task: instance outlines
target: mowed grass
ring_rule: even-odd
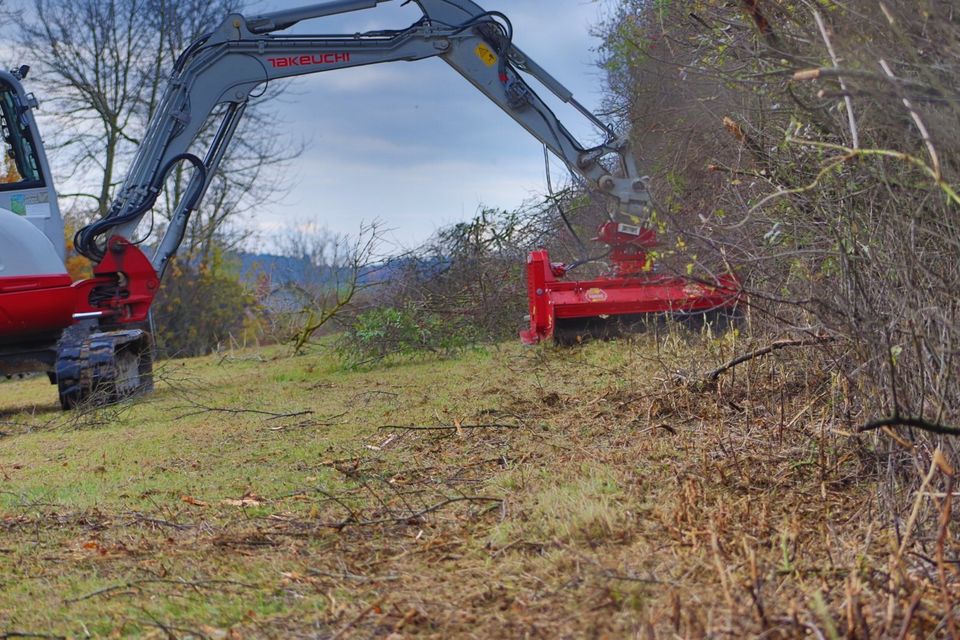
[[[31,633],[68,637],[435,637],[734,636],[797,637],[861,627],[879,637],[886,630],[937,628],[935,587],[924,612],[888,606],[889,579],[877,573],[888,566],[888,534],[873,502],[876,488],[864,462],[864,442],[823,426],[840,393],[835,376],[776,357],[748,364],[713,387],[687,383],[747,346],[732,334],[720,339],[674,333],[562,350],[505,344],[453,358],[397,362],[367,371],[345,371],[327,350],[292,358],[280,347],[160,363],[156,393],[114,408],[61,413],[46,379],[0,383],[0,634]]]

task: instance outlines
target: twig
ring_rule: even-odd
[[[842,90],[845,94],[844,99],[846,107],[849,126],[851,134],[853,148],[859,148],[859,137],[858,130],[853,110],[853,104],[843,75],[839,75],[838,79]],[[813,9],[812,12],[835,69],[839,68],[839,62],[822,17],[818,10]]]
[[[765,347],[737,357],[729,361],[706,375],[705,379],[712,382],[717,380],[721,374],[745,362],[771,353],[780,349],[791,347],[802,347],[818,345],[834,341],[836,338],[829,336],[817,336],[813,338],[809,338],[777,341]]]
[[[345,411],[335,415],[327,416],[322,422],[311,420],[304,421],[296,425],[291,425],[294,427],[322,427],[335,426],[341,423],[336,421],[347,415],[349,411]],[[268,421],[272,420],[300,415],[312,414],[312,411],[307,411],[303,413],[286,415],[269,418]],[[288,426],[281,425],[274,427],[270,427],[270,431],[281,431],[286,430]]]
[[[788,136],[787,142],[794,144],[838,151],[843,153],[828,160],[812,182],[804,186],[791,189],[782,189],[761,199],[758,203],[751,207],[745,219],[730,228],[738,228],[743,225],[749,220],[752,213],[774,199],[789,195],[796,195],[811,191],[819,185],[821,179],[831,171],[840,167],[845,163],[859,157],[883,157],[895,159],[917,167],[933,179],[937,185],[954,204],[960,205],[960,194],[936,172],[933,168],[920,158],[907,153],[886,149],[855,149],[842,145]]]
[[[355,522],[359,521],[356,512],[345,502],[336,496],[318,488],[312,490],[323,496],[327,499],[337,504],[345,510],[348,514],[347,519],[342,522],[339,527],[341,529],[351,522]]]
[[[897,637],[898,640],[903,640],[908,637],[908,635],[913,618],[921,602],[921,593],[918,592],[913,595],[910,602],[899,633]]]
[[[857,432],[866,432],[889,427],[905,426],[915,428],[932,433],[943,435],[960,435],[960,428],[951,427],[936,423],[931,422],[917,417],[907,417],[896,415],[892,417],[876,420],[863,425],[857,428]]]
[[[179,631],[187,633],[189,637],[197,636],[205,640],[210,640],[210,636],[198,630],[187,629],[165,624],[162,622],[147,609],[140,608],[150,619],[146,624],[154,626],[161,630],[166,636],[168,640],[178,640],[178,636],[173,631]]]
[[[944,556],[952,513],[953,488],[956,478],[951,468],[948,475],[947,494],[941,509],[939,527],[936,548],[936,563],[940,585],[940,589],[945,611],[950,612],[954,611],[954,601],[948,586],[947,569],[947,562]],[[948,615],[946,622],[951,640],[957,640],[957,631],[953,616]]]
[[[896,554],[896,562],[899,564],[910,542],[914,527],[920,514],[925,491],[933,479],[939,467],[938,462],[939,449],[935,452],[930,468],[921,485],[909,517],[905,526],[903,536]]]
[[[419,519],[424,516],[439,510],[451,504],[462,502],[492,502],[501,503],[504,501],[499,498],[476,496],[462,496],[460,497],[448,498],[438,503],[424,509],[404,515],[401,515],[373,520],[349,520],[333,525],[328,525],[339,530],[351,525],[358,526],[367,526],[392,523],[399,524],[408,523]]]
[[[787,70],[776,72],[771,75],[790,75],[792,80],[799,82],[818,80],[822,78],[843,76],[848,78],[853,77],[881,82],[887,85],[892,85],[919,93],[952,101],[956,101],[959,95],[955,93],[945,93],[939,89],[913,80],[887,76],[874,72],[861,69],[845,68],[814,68],[795,69],[794,71]],[[761,76],[772,74],[759,74]]]
[[[621,574],[611,570],[607,570],[600,573],[601,576],[612,580],[652,584],[674,584],[655,578]]]
[[[40,638],[49,639],[66,640],[66,636],[43,633],[39,633],[22,631],[10,631],[8,632],[0,632],[0,640],[15,638]]]
[[[934,176],[938,183],[942,181],[942,175],[939,156],[932,142],[930,134],[919,115],[908,98],[902,97],[902,102],[909,112],[927,148]],[[889,65],[883,58],[878,62],[888,77],[892,78],[896,77]]]
[[[349,622],[332,636],[331,635],[331,640],[336,640],[342,637],[348,631],[373,611],[378,608],[384,602],[385,598],[381,598],[376,601],[367,607],[358,615]]]
[[[847,155],[837,156],[828,160],[810,183],[799,187],[779,190],[766,196],[750,208],[746,219],[749,220],[751,215],[769,202],[782,197],[790,195],[799,195],[811,191],[819,186],[821,180],[830,172],[841,167],[848,161],[854,157],[860,150],[851,150]],[[789,142],[794,142],[794,138],[789,138]]]

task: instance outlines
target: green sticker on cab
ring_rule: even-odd
[[[10,210],[14,213],[21,216],[26,216],[26,212],[25,197],[22,195],[16,195],[11,197],[10,204]]]

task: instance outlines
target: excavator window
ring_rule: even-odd
[[[27,120],[23,116],[23,108],[15,90],[4,83],[0,83],[0,154],[0,191],[44,186],[39,163]]]

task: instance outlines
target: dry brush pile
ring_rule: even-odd
[[[622,1],[602,29],[611,89],[610,108],[631,125],[656,186],[657,222],[668,234],[676,267],[692,264],[700,274],[728,264],[744,277],[751,295],[751,321],[755,335],[814,339],[843,390],[844,411],[835,416],[837,428],[877,432],[875,463],[890,527],[902,532],[907,522],[920,522],[927,533],[948,535],[952,477],[958,458],[954,439],[960,419],[960,393],[957,387],[960,291],[960,237],[958,185],[960,97],[955,88],[960,66],[960,20],[955,3],[932,0],[783,0],[723,2],[708,0]]]

